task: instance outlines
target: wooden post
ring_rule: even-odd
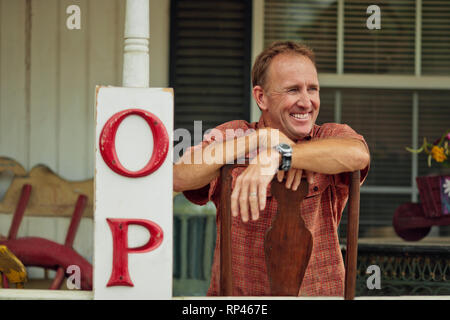
[[[225,165],[221,171],[222,176],[221,183],[221,215],[220,238],[220,278],[220,296],[232,296],[232,290],[233,286],[232,281],[232,264],[231,259],[232,255],[231,246],[231,184],[232,179],[231,172],[234,166],[230,165]]]
[[[348,212],[347,237],[346,250],[346,258],[345,287],[344,298],[347,300],[353,300],[355,295],[356,276],[357,260],[359,221],[360,195],[360,171],[351,172],[351,180],[349,193]]]
[[[124,43],[123,79],[123,87],[149,87],[149,67],[150,63],[149,58],[149,41],[150,33],[149,29],[150,21],[150,15],[149,0],[127,0],[126,5]]]

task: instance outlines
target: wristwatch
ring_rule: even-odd
[[[288,144],[285,143],[281,143],[277,145],[276,144],[275,148],[280,154],[282,158],[279,170],[287,171],[290,169],[292,160],[292,147]]]

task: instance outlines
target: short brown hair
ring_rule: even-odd
[[[268,68],[273,58],[277,55],[284,53],[293,53],[298,54],[309,58],[313,63],[316,67],[315,60],[315,55],[312,49],[307,46],[303,44],[292,41],[277,41],[272,43],[260,53],[256,59],[252,69],[252,87],[258,85],[264,88],[266,80]]]

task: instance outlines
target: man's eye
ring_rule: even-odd
[[[292,89],[288,89],[288,93],[295,93],[299,90],[296,88],[290,88]]]
[[[318,88],[316,87],[313,87],[309,88],[309,91],[318,91]]]

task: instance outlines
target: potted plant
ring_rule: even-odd
[[[431,167],[432,160],[441,165],[442,169],[439,175],[437,174],[417,177],[416,180],[425,216],[432,218],[439,217],[450,214],[450,175],[449,171],[450,165],[449,144],[450,140],[450,130],[447,130],[442,136],[433,143],[429,143],[425,137],[422,146],[418,149],[405,148],[410,152],[415,153],[424,153],[428,155],[428,166]]]

